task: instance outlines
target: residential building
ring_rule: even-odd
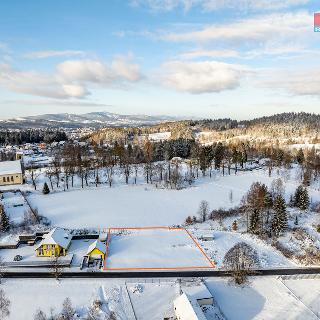
[[[54,257],[65,256],[70,245],[72,237],[70,233],[64,229],[60,228],[55,228],[45,235],[41,242],[36,247],[36,255],[40,257]]]
[[[105,259],[106,249],[106,244],[98,239],[92,243],[89,247],[86,255],[90,258],[93,259],[99,259],[103,260]]]
[[[16,184],[23,184],[24,181],[22,164],[20,160],[16,160],[14,161],[1,161],[0,164],[0,186]]]

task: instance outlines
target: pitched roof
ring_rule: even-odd
[[[184,293],[174,300],[174,303],[176,314],[180,319],[187,320],[206,320],[206,318],[201,308],[194,298],[193,299],[185,293]]]
[[[21,173],[22,173],[21,163],[20,160],[15,160],[17,161],[1,161],[0,164],[0,175],[14,174]]]
[[[98,249],[100,251],[105,254],[106,252],[106,244],[97,239],[97,240],[94,241],[88,248],[87,254],[91,253],[94,249]]]
[[[213,298],[212,294],[210,292],[205,284],[201,282],[201,283],[189,285],[182,285],[181,288],[183,292],[187,294],[191,298],[196,300],[209,299]]]
[[[42,245],[53,244],[57,244],[62,247],[62,248],[67,249],[71,241],[72,237],[70,233],[66,230],[61,228],[53,228],[49,233],[45,235],[43,239],[40,243],[36,248],[36,249],[40,247]]]

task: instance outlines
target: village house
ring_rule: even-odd
[[[39,257],[54,257],[65,256],[70,245],[72,237],[70,233],[64,229],[60,228],[55,228],[45,235],[41,242],[36,247],[36,255]]]
[[[0,164],[0,186],[16,184],[23,184],[24,180],[23,175],[23,170],[22,165],[20,160],[15,160],[17,161],[1,161]]]
[[[184,293],[175,299],[173,304],[174,306],[174,310],[176,317],[177,320],[205,320],[207,319],[204,314],[200,306],[197,302],[196,300],[189,296],[185,293]]]
[[[186,284],[181,286],[181,293],[182,293],[179,297],[174,300],[174,310],[177,320],[199,320],[206,319],[201,307],[204,306],[208,306],[213,305],[214,301],[212,295],[204,283],[201,282],[196,285],[192,283],[191,285]]]
[[[92,243],[89,247],[86,255],[90,258],[93,259],[105,260],[106,248],[106,244],[97,239],[97,240]]]

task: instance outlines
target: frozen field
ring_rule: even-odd
[[[106,269],[131,268],[165,268],[206,267],[210,268],[212,265],[190,237],[183,229],[178,230],[156,229],[150,230],[135,230],[126,231],[121,234],[111,234],[111,240],[109,243],[109,253],[106,262]]]
[[[111,311],[115,311],[118,320],[134,320],[130,303],[128,299],[128,294],[123,283],[118,284],[116,280],[109,281],[109,280],[96,279],[86,280],[82,279],[74,280],[65,279],[61,281],[57,281],[53,279],[18,279],[16,280],[5,280],[1,286],[5,291],[6,295],[11,301],[10,315],[9,320],[33,320],[36,312],[39,308],[50,315],[50,309],[53,308],[53,313],[57,313],[61,311],[63,300],[67,297],[69,297],[78,315],[82,317],[87,314],[88,308],[94,300],[99,300],[104,304],[101,312],[101,320],[104,313],[106,315]]]
[[[306,303],[304,303],[298,298],[279,280],[273,277],[258,277],[250,279],[250,285],[243,287],[235,286],[224,279],[211,279],[205,282],[228,320],[249,320],[247,319],[264,320],[285,319],[289,320],[293,319],[314,320],[319,319],[315,314],[316,309],[313,305],[320,299],[319,294],[319,290],[315,287],[319,284],[319,280],[314,280],[313,287],[308,288],[305,280],[295,280],[301,284],[297,285],[304,289],[300,293],[304,295]],[[313,306],[314,311],[309,308]],[[318,305],[318,315],[320,310]]]
[[[54,192],[44,196],[39,192],[33,193],[29,198],[33,206],[39,208],[39,213],[49,218],[53,225],[71,228],[90,228],[150,226],[164,225],[168,226],[183,223],[188,215],[196,215],[200,200],[208,200],[211,209],[232,207],[238,204],[253,182],[259,181],[270,185],[272,180],[279,177],[275,172],[270,178],[264,170],[254,171],[255,172],[238,173],[238,175],[224,176],[217,175],[211,178],[200,179],[195,185],[187,189],[179,190],[156,189],[154,185],[129,185],[117,184],[113,187],[101,186],[75,190]],[[298,185],[290,180],[286,184],[286,192],[288,198]],[[310,194],[313,200],[320,200],[320,190],[310,189]],[[232,201],[229,199],[232,191]],[[293,172],[291,179],[294,179]]]
[[[258,255],[259,259],[260,267],[266,268],[275,267],[283,267],[294,266],[293,262],[283,256],[279,251],[275,250],[272,246],[267,244],[261,240],[254,236],[248,234],[244,234],[232,232],[222,231],[212,231],[214,235],[214,241],[203,241],[199,240],[201,247],[205,250],[209,257],[215,261],[217,267],[223,267],[223,259],[227,251],[236,244],[240,242],[244,242],[248,244],[253,247],[256,251]],[[200,230],[193,230],[194,235],[201,238],[202,231]]]
[[[30,208],[23,197],[20,192],[6,192],[3,194],[3,198],[2,202],[4,206],[5,210],[5,211],[9,217],[10,221],[16,224],[18,224],[22,222],[24,218],[24,213]]]

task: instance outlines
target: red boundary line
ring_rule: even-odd
[[[179,270],[206,269],[215,268],[215,264],[207,255],[196,240],[187,229],[183,228],[173,227],[159,226],[154,227],[132,227],[124,228],[126,227],[108,228],[108,231],[106,245],[106,253],[104,263],[104,271],[124,271],[137,270],[135,271],[142,270],[140,271],[147,270]],[[212,266],[193,266],[171,267],[162,267],[156,268],[146,267],[136,268],[138,267],[122,268],[107,268],[107,259],[109,254],[110,248],[109,244],[111,239],[111,230],[154,230],[156,229],[169,230],[174,230],[185,231],[192,240],[203,255],[210,264]]]

